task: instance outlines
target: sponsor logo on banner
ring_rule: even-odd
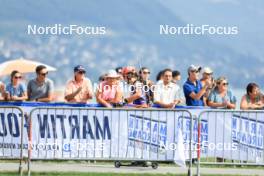
[[[264,141],[264,122],[262,121],[254,120],[249,118],[234,114],[232,118],[232,142],[236,143],[238,146],[240,151],[247,153],[251,152],[250,156],[251,155],[253,155],[257,158],[255,159],[263,157]]]
[[[181,129],[182,129],[183,139],[185,146],[185,150],[187,151],[189,150],[189,146],[188,146],[190,139],[190,133],[191,121],[190,117],[186,116],[179,116],[178,121],[178,128]],[[208,120],[206,120],[202,119],[200,124],[201,134],[201,138],[200,144],[201,142],[201,152],[203,153],[207,153],[208,151]],[[192,131],[193,131],[192,139],[193,147],[196,148],[198,143],[198,120],[194,120],[196,121],[193,121],[193,127]]]
[[[156,153],[159,152],[159,148],[163,145],[163,146],[166,145],[167,135],[167,126],[166,122],[154,120],[152,119],[137,115],[130,114],[128,124],[128,134],[129,146],[138,148],[142,148],[146,150],[147,150],[149,146],[151,151]]]

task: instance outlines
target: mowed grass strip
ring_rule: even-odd
[[[141,174],[134,174],[124,173],[120,174],[116,173],[85,173],[67,172],[50,172],[46,173],[42,172],[33,172],[32,171],[31,176],[186,176],[186,174],[150,174],[143,173]],[[19,174],[16,172],[0,172],[0,175],[3,176],[16,176]],[[224,175],[218,173],[216,174],[203,174],[203,176],[239,176],[241,175]],[[25,176],[28,174],[24,173],[23,176]]]

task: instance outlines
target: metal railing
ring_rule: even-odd
[[[19,174],[22,175],[23,150],[26,146],[24,144],[24,131],[25,131],[24,127],[26,126],[24,123],[24,113],[22,109],[18,107],[12,106],[0,106],[0,159],[12,159],[19,160]]]
[[[170,161],[175,161],[177,149],[165,148],[172,144],[178,144],[177,134],[181,131],[183,138],[185,160],[189,162],[188,175],[192,175],[192,161],[197,160],[197,175],[200,175],[200,165],[245,165],[264,166],[264,111],[207,110],[203,109],[166,109],[152,108],[148,109],[118,108],[113,109],[93,107],[71,107],[69,106],[43,107],[39,104],[37,108],[31,107],[6,106],[0,105],[0,159],[17,159],[20,161],[19,168],[19,173],[22,174],[22,162],[24,157],[28,156],[28,175],[30,175],[31,165],[31,160],[88,160],[129,161],[153,161],[157,162]]]
[[[264,111],[248,111],[214,110],[208,110],[200,113],[199,118],[197,129],[198,138],[197,145],[197,157],[198,161],[197,168],[197,175],[200,175],[200,164],[221,165],[245,165],[264,166]]]
[[[30,128],[29,133],[28,164],[28,175],[30,175],[31,165],[31,160],[52,160],[56,159],[63,160],[95,160],[128,161],[173,161],[177,151],[162,148],[171,143],[177,143],[177,130],[183,128],[183,121],[188,120],[189,127],[185,141],[185,155],[188,156],[189,164],[189,175],[193,175],[191,171],[193,154],[192,149],[194,144],[192,140],[193,121],[191,113],[187,110],[157,109],[153,108],[149,109],[142,109],[122,108],[118,109],[98,108],[53,107],[39,107],[31,110],[29,124]]]

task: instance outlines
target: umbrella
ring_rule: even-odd
[[[23,58],[19,58],[19,59],[12,60],[4,62],[5,63],[0,64],[0,76],[9,75],[13,70],[17,70],[22,73],[26,73],[35,72],[36,67],[39,65],[44,65],[46,66],[48,71],[56,71],[56,68],[53,67],[42,63],[31,60],[28,60]]]

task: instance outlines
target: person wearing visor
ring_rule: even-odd
[[[205,81],[204,87],[202,84],[200,80],[199,79],[199,74],[201,70],[201,67],[193,65],[190,65],[188,69],[188,78],[186,82],[184,83],[183,87],[184,93],[186,100],[186,105],[189,106],[204,106],[205,104],[204,100],[204,96],[206,93],[206,91],[210,85],[211,84],[207,81]]]
[[[54,91],[54,86],[53,81],[47,78],[48,72],[46,66],[42,65],[40,65],[36,67],[36,73],[37,77],[36,78],[29,81],[27,87],[27,92],[29,99],[29,101],[48,102],[49,102],[53,101]]]
[[[65,92],[65,99],[67,102],[76,103],[88,103],[93,97],[93,91],[92,84],[89,78],[85,77],[86,72],[85,68],[81,65],[76,65],[78,66],[74,67],[74,78],[68,81],[66,85]]]

